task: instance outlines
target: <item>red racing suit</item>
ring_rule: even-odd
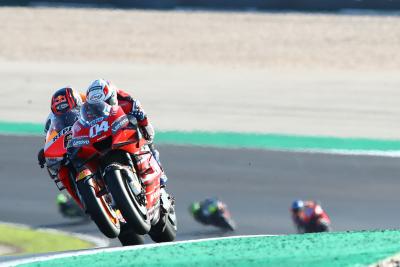
[[[143,134],[145,139],[150,143],[153,141],[155,132],[153,127],[149,121],[147,115],[142,107],[138,99],[133,99],[128,93],[121,89],[117,89],[117,93],[118,105],[123,109],[126,114],[133,114],[136,118],[138,120],[138,124]]]

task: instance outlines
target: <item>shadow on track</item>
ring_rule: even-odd
[[[235,235],[235,232],[222,230],[220,229],[205,229],[203,230],[195,231],[179,232],[179,238],[183,240],[190,239],[208,238],[217,237],[223,237]]]

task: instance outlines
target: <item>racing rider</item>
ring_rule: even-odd
[[[298,233],[306,233],[327,232],[331,230],[330,227],[331,222],[329,217],[319,204],[315,201],[310,201],[296,200],[292,203],[291,210],[292,219],[297,229]]]
[[[52,96],[51,101],[51,112],[48,116],[45,125],[44,131],[45,137],[50,129],[51,123],[58,118],[65,123],[72,126],[75,121],[79,118],[79,110],[82,103],[85,99],[85,95],[80,94],[71,87],[67,86],[57,90]],[[44,147],[38,151],[38,161],[41,168],[44,168],[46,161],[44,153]],[[63,183],[63,185],[67,190],[72,197],[80,204],[79,199],[75,192],[74,188]],[[55,180],[56,174],[48,169],[50,177]],[[68,122],[65,121],[67,118]]]
[[[90,104],[96,103],[103,101],[110,105],[119,105],[123,110],[126,114],[131,114],[137,119],[139,127],[144,137],[147,141],[150,149],[153,155],[157,161],[163,171],[163,173],[160,179],[160,183],[161,187],[165,187],[168,178],[167,177],[160,161],[159,154],[158,150],[154,147],[153,141],[155,132],[153,127],[149,121],[148,117],[141,105],[139,100],[132,98],[128,93],[123,90],[118,88],[113,84],[109,81],[102,79],[97,79],[92,82],[89,86],[86,93],[86,101]]]
[[[189,210],[195,219],[200,222],[204,224],[211,224],[212,218],[217,212],[220,208],[224,208],[225,205],[216,198],[208,198],[202,201],[194,202],[193,202],[190,206]]]

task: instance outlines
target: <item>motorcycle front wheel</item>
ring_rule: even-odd
[[[147,217],[147,207],[143,204],[139,203],[126,179],[123,176],[121,170],[117,169],[113,169],[108,171],[105,175],[105,179],[108,187],[123,216],[132,227],[137,234],[142,235],[147,234],[151,227],[150,221]]]
[[[93,177],[80,181],[77,184],[78,190],[84,204],[86,211],[102,233],[109,238],[116,238],[120,233],[120,223],[116,213],[115,213],[105,195],[97,197],[96,192],[100,191],[100,188],[95,179]]]

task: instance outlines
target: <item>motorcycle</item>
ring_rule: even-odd
[[[326,212],[322,208],[320,204],[316,201],[306,201],[302,208],[293,207],[293,205],[291,209],[291,214],[293,222],[299,234],[305,233],[309,233],[328,232],[332,231],[331,226],[331,222],[330,218]],[[294,203],[299,202],[295,201]]]
[[[122,245],[129,245],[144,244],[143,238],[134,233],[124,226],[113,228],[110,232],[110,229],[105,229],[109,223],[110,218],[106,210],[111,201],[105,196],[98,196],[90,195],[93,191],[93,187],[89,187],[84,185],[75,183],[75,178],[77,174],[76,170],[71,162],[67,157],[67,150],[70,146],[70,142],[72,138],[72,125],[79,119],[80,115],[79,110],[71,110],[63,114],[51,117],[49,128],[46,135],[44,150],[47,170],[50,176],[53,180],[60,191],[67,190],[73,200],[67,198],[67,202],[62,199],[57,198],[57,202],[61,213],[68,218],[81,216],[86,217],[88,213],[101,231],[108,237],[118,237]],[[87,185],[91,185],[92,181],[87,181]],[[85,211],[84,206],[90,208]]]
[[[204,200],[200,202],[193,202],[190,207],[190,211],[195,220],[203,224],[208,225],[212,225],[221,229],[231,231],[235,231],[236,227],[236,224],[227,208],[226,204],[214,198],[210,198]]]
[[[106,196],[107,200],[107,209],[110,224],[101,226],[111,233],[116,234],[121,221],[127,224],[125,228],[133,230],[136,234],[141,235],[149,234],[154,242],[165,242],[172,241],[176,238],[177,223],[173,198],[160,185],[161,167],[153,155],[146,141],[142,136],[135,118],[124,113],[123,109],[118,106],[111,106],[104,102],[93,104],[86,103],[82,106],[80,120],[75,123],[72,129],[73,135],[71,142],[71,156],[79,172],[76,179],[80,194],[85,200],[86,208],[91,214],[91,203],[97,202],[99,197]],[[120,216],[116,215],[120,211]]]

